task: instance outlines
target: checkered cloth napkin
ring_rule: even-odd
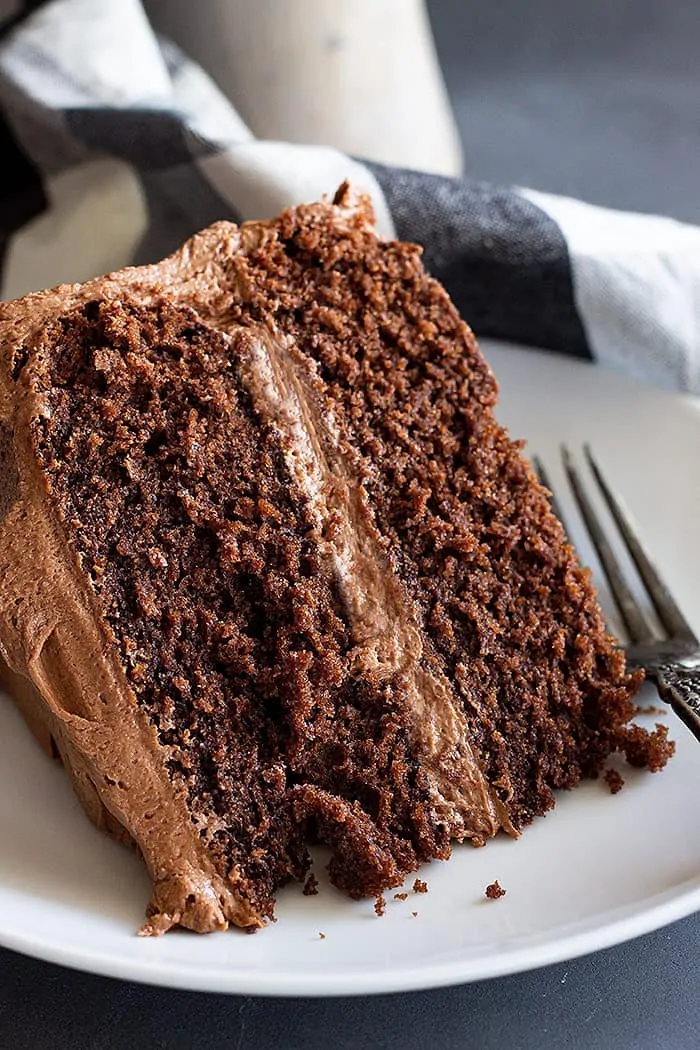
[[[423,244],[427,269],[440,279],[477,334],[590,358],[672,388],[700,392],[700,229],[665,218],[612,211],[545,193],[386,167],[347,156],[331,148],[256,140],[211,80],[171,42],[155,35],[138,0],[59,0],[39,5],[31,0],[4,0],[16,11],[0,32],[0,298],[9,299],[39,287],[84,279],[128,264],[152,261],[168,253],[198,229],[220,218],[240,220],[272,216],[286,206],[331,194],[346,177],[372,195],[379,233]]]

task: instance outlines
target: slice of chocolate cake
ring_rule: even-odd
[[[36,733],[63,761],[94,823],[139,847],[154,883],[146,933],[180,924],[202,932],[271,919],[276,889],[308,871],[307,842],[317,838],[331,846],[331,879],[353,896],[376,896],[428,859],[448,857],[452,839],[483,843],[501,828],[512,834],[553,805],[555,791],[597,774],[611,751],[624,751],[636,763],[658,769],[671,751],[662,731],[651,737],[629,725],[638,677],[626,675],[622,656],[606,635],[593,592],[516,443],[493,419],[496,383],[444,290],[424,273],[417,247],[377,240],[368,204],[342,187],[333,203],[299,207],[268,223],[216,224],[159,264],[39,293],[0,307],[0,647],[10,688]]]

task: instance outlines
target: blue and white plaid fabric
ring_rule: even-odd
[[[346,156],[335,149],[256,140],[215,84],[172,43],[155,35],[138,0],[57,0],[42,4],[8,0],[15,13],[0,32],[0,297],[8,299],[43,286],[84,279],[129,264],[154,260],[170,252],[195,231],[220,218],[239,220],[272,216],[285,206],[331,194],[346,177],[372,195],[380,234],[422,243],[427,268],[445,284],[461,312],[478,334],[589,358],[668,387],[700,393],[700,229],[665,218],[617,212],[549,194],[385,167]]]

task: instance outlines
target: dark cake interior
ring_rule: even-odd
[[[627,749],[631,701],[640,679],[626,676],[623,655],[610,643],[587,571],[581,568],[522,453],[522,441],[513,441],[492,416],[498,387],[469,330],[438,283],[426,277],[416,245],[380,242],[364,227],[339,231],[301,210],[286,213],[275,225],[276,236],[233,262],[247,296],[231,305],[231,319],[242,324],[272,323],[292,338],[294,356],[307,356],[319,364],[318,397],[343,420],[348,442],[353,446],[389,560],[419,607],[432,655],[457,689],[489,780],[505,803],[517,828],[553,806],[553,789],[573,787],[582,776],[594,775],[611,751]],[[633,756],[641,766],[651,762],[658,736]]]
[[[168,287],[144,294],[127,281],[121,294],[90,295],[56,314],[14,358],[12,381],[38,399],[30,436],[50,500],[141,711],[156,731],[165,774],[185,789],[192,822],[219,872],[259,917],[271,917],[276,888],[308,870],[307,841],[318,837],[332,846],[331,878],[354,896],[377,894],[431,857],[447,858],[453,837],[482,842],[501,826],[514,833],[553,805],[555,791],[597,774],[612,751],[624,751],[635,764],[659,769],[671,751],[662,729],[649,736],[629,725],[639,677],[626,675],[623,656],[607,637],[587,572],[579,566],[520,448],[494,420],[495,380],[443,289],[423,272],[417,247],[377,241],[363,209],[349,209],[344,188],[335,203],[296,209],[236,240],[229,225],[217,232],[218,295]]]

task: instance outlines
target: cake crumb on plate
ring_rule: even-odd
[[[308,875],[302,891],[304,895],[309,896],[318,894],[318,881],[313,872]]]
[[[499,882],[496,880],[488,885],[485,890],[485,897],[490,900],[496,900],[506,895],[506,890],[500,886]]]
[[[615,769],[610,768],[604,773],[604,779],[612,794],[618,793],[622,788],[625,782],[621,774]]]
[[[428,892],[428,886],[426,882],[417,878],[413,884],[413,892],[417,894],[424,894]]]

